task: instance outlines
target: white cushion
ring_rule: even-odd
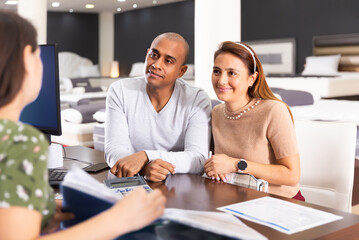
[[[145,65],[144,62],[135,62],[137,63],[133,63],[132,66],[131,70],[129,74],[130,77],[134,77],[143,76],[144,74],[145,69]]]
[[[94,65],[90,66],[80,66],[79,69],[80,73],[80,77],[99,77],[100,75],[98,65]]]
[[[60,79],[60,88],[61,92],[65,93],[69,93],[73,89],[73,85],[71,79],[69,78],[64,78]]]
[[[86,92],[84,87],[74,87],[73,89],[72,87],[71,93],[78,94],[82,94]]]
[[[60,79],[65,78],[76,78],[80,77],[80,73],[79,68],[81,66],[91,66],[93,65],[92,61],[86,58],[82,57],[75,53],[69,52],[59,52],[58,56],[59,64],[59,75]]]
[[[97,122],[101,122],[101,123],[105,122],[106,118],[106,112],[102,110],[100,110],[94,113],[93,117]]]
[[[83,119],[82,115],[78,110],[71,108],[70,108],[63,110],[61,113],[64,120],[68,122],[75,123],[79,124],[82,123]]]
[[[306,63],[304,71],[301,73],[304,75],[334,75],[338,73],[338,69],[339,63],[341,56],[339,53],[338,55],[318,56],[310,56],[306,58]]]

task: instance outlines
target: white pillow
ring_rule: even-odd
[[[71,93],[77,94],[81,94],[86,92],[84,87],[74,87],[73,89],[72,87]]]
[[[83,119],[82,115],[78,110],[71,108],[69,108],[62,111],[61,114],[64,120],[68,122],[75,123],[79,124],[82,123]]]
[[[100,75],[98,65],[94,65],[90,66],[80,66],[79,69],[80,73],[80,77],[100,77]]]
[[[93,114],[93,118],[98,122],[104,123],[106,119],[106,112],[102,110],[101,110],[97,111],[97,112]]]
[[[318,56],[310,56],[306,58],[306,63],[304,71],[301,73],[304,75],[331,75],[336,74],[338,73],[338,69],[339,63],[341,56],[339,53],[338,55]]]
[[[60,81],[60,86],[62,90],[61,91],[65,93],[71,92],[72,88],[73,90],[73,85],[71,79],[69,78],[61,78]]]
[[[145,67],[145,66],[144,62],[135,62],[137,63],[133,63],[131,69],[130,74],[129,72],[129,77],[135,77],[142,76],[144,75]]]

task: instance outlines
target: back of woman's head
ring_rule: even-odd
[[[21,17],[16,13],[0,10],[0,107],[1,107],[11,102],[19,91],[22,85],[25,74],[24,60],[23,55],[25,46],[30,45],[32,48],[32,52],[36,51],[37,47],[37,34],[33,25],[28,21]]]
[[[251,97],[258,98],[275,100],[280,101],[272,92],[267,83],[265,79],[265,75],[261,63],[256,54],[251,47],[243,43],[239,42],[226,41],[221,44],[217,50],[214,55],[214,61],[221,53],[230,53],[238,57],[244,63],[247,68],[249,76],[257,72],[258,76],[252,87],[248,88],[248,95]],[[287,107],[292,117],[291,111],[288,106]]]

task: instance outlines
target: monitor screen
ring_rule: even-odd
[[[61,135],[62,133],[61,129],[60,110],[59,85],[58,60],[58,55],[57,46],[54,44],[49,44],[45,45],[39,45],[41,58],[43,65],[43,76],[41,89],[37,98],[31,103],[26,106],[23,110],[20,117],[20,121],[31,125],[46,134],[50,135]]]

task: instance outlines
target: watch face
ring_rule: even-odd
[[[242,161],[239,161],[237,165],[238,169],[243,171],[244,170],[247,168],[247,164],[246,161],[240,160]]]

